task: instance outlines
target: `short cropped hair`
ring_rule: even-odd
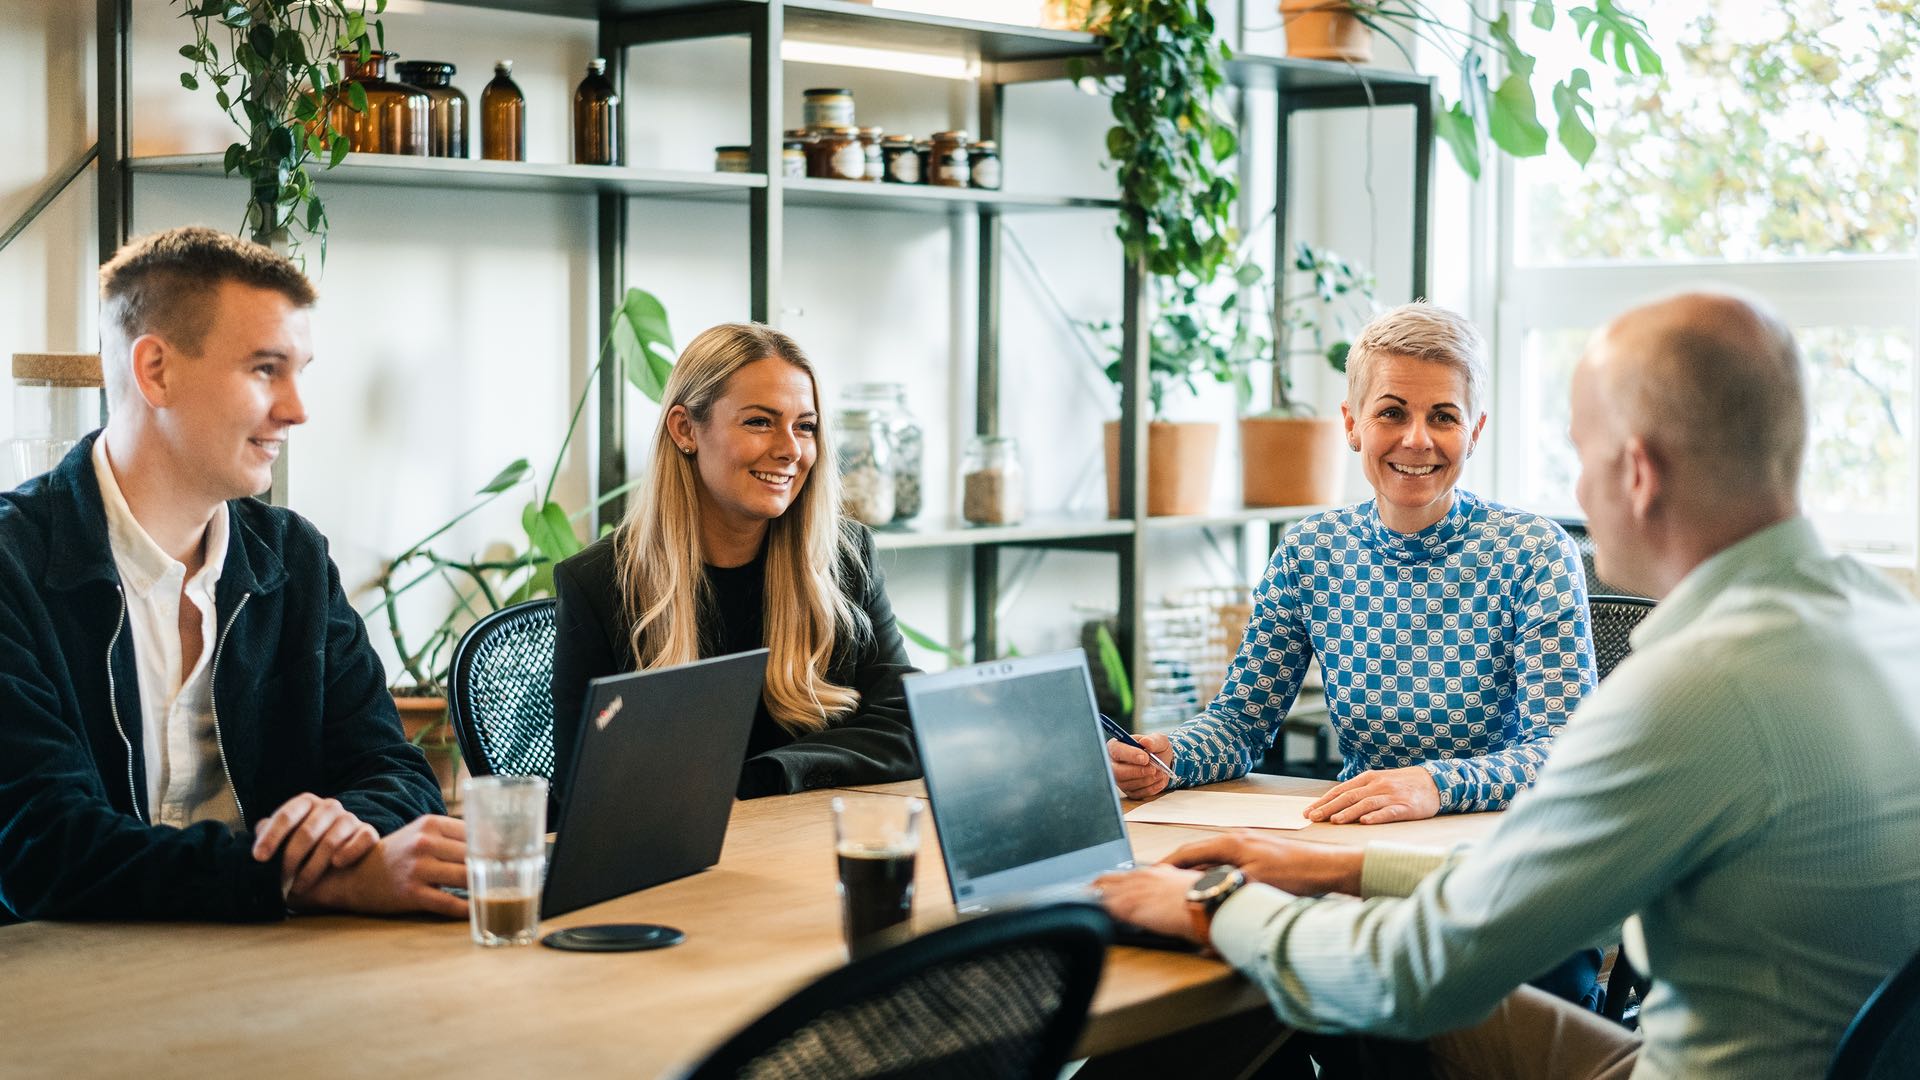
[[[131,376],[131,342],[148,333],[161,333],[170,343],[193,354],[200,351],[215,314],[210,300],[220,285],[229,281],[278,292],[299,307],[312,307],[318,298],[312,283],[295,263],[271,249],[212,228],[189,225],[146,236],[126,244],[100,269],[102,362],[109,402],[118,401]]]
[[[1639,348],[1645,354],[1630,374],[1615,372],[1612,397],[1629,431],[1707,468],[1742,476],[1772,492],[1796,498],[1808,434],[1809,418],[1801,352],[1790,328],[1764,301],[1736,290],[1679,294],[1660,307],[1676,313],[1655,323]]]
[[[1390,309],[1367,323],[1350,350],[1346,369],[1348,407],[1358,413],[1370,389],[1378,361],[1385,356],[1398,355],[1443,364],[1463,374],[1467,389],[1466,409],[1469,423],[1484,414],[1489,385],[1488,352],[1484,338],[1468,319],[1457,313],[1421,300]]]

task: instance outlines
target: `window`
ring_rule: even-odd
[[[1603,83],[1592,95],[1601,108],[1601,145],[1584,171],[1561,153],[1506,166],[1502,254],[1498,269],[1501,439],[1498,487],[1507,500],[1549,512],[1573,512],[1574,456],[1566,436],[1568,375],[1589,333],[1632,303],[1664,291],[1706,284],[1733,286],[1763,296],[1794,326],[1807,362],[1812,429],[1803,489],[1807,509],[1831,543],[1911,562],[1920,518],[1916,343],[1920,341],[1920,259],[1915,240],[1915,209],[1920,193],[1920,0],[1660,0],[1636,5],[1650,24],[1668,71],[1662,78]],[[1559,49],[1542,36],[1533,45]]]

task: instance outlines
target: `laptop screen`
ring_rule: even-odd
[[[907,680],[907,696],[956,905],[966,909],[970,901],[1079,881],[1132,860],[1099,724],[1083,652],[993,662]]]

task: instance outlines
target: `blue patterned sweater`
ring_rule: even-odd
[[[1253,599],[1253,613],[1223,688],[1203,713],[1170,733],[1180,787],[1243,776],[1271,745],[1316,655],[1322,661],[1328,708],[1344,761],[1341,780],[1370,770],[1423,765],[1435,778],[1442,813],[1501,809],[1536,779],[1553,740],[1581,695],[1596,683],[1581,563],[1574,543],[1554,522],[1459,491],[1445,518],[1414,535],[1384,527],[1373,501],[1309,517],[1286,532]]]

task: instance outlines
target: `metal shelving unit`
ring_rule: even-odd
[[[321,175],[319,182],[574,193],[595,199],[601,325],[623,297],[629,200],[638,197],[743,203],[749,216],[748,314],[761,322],[779,317],[785,209],[860,209],[972,216],[979,234],[975,431],[992,434],[999,428],[1001,217],[1005,214],[1119,211],[1114,200],[1062,195],[871,185],[783,178],[778,171],[786,91],[780,57],[782,40],[820,41],[962,57],[978,66],[978,126],[984,138],[998,137],[1006,86],[1065,78],[1070,60],[1098,58],[1101,42],[1092,35],[885,10],[846,0],[444,0],[454,5],[594,21],[610,75],[624,91],[626,51],[633,46],[728,36],[749,39],[750,174],[719,174],[643,168],[358,156]],[[1100,551],[1116,556],[1120,644],[1137,676],[1149,670],[1140,628],[1148,594],[1145,548],[1149,535],[1290,521],[1318,508],[1261,509],[1179,518],[1145,516],[1145,413],[1147,282],[1142,266],[1126,266],[1123,353],[1129,359],[1121,387],[1120,505],[1117,519],[1039,517],[1016,526],[982,527],[938,519],[878,531],[878,545],[886,550],[967,549],[972,554],[974,653],[982,660],[997,655],[1001,551],[1010,547]],[[1432,117],[1430,80],[1403,74],[1310,61],[1245,56],[1232,62],[1228,77],[1246,93],[1278,93],[1278,198],[1285,207],[1289,164],[1288,119],[1299,111],[1360,106],[1410,105],[1416,110],[1418,137],[1413,246],[1415,294],[1425,293]],[[99,0],[98,19],[100,251],[108,256],[128,237],[132,183],[137,175],[224,176],[220,155],[128,157],[131,0]],[[595,485],[602,493],[621,486],[629,475],[623,410],[625,374],[610,360],[601,374]],[[1285,213],[1276,236],[1277,267],[1286,265]],[[617,519],[623,507],[617,499],[601,509],[603,519]]]

